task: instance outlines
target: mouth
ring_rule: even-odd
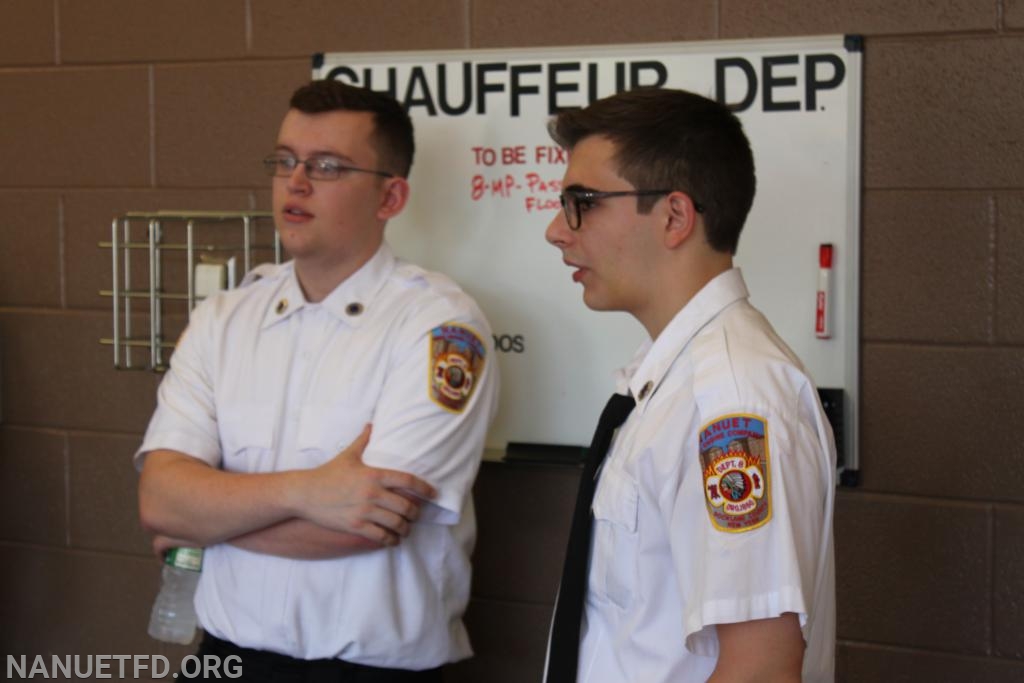
[[[588,269],[584,267],[568,260],[563,260],[565,265],[573,269],[572,278],[573,282],[580,282],[583,278]]]
[[[312,214],[295,205],[286,205],[281,211],[283,219],[289,222],[303,222],[313,218]]]

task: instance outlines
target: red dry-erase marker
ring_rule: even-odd
[[[819,275],[816,301],[815,332],[816,338],[827,339],[831,337],[831,310],[832,306],[831,297],[831,277],[833,257],[833,244],[821,244],[819,248]]]

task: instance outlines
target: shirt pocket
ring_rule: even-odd
[[[638,577],[637,565],[639,545],[638,538],[638,515],[639,497],[637,483],[625,473],[613,467],[605,467],[601,475],[593,505],[594,523],[594,539],[590,577],[590,588],[598,595],[604,597],[623,609],[631,604],[636,590]]]
[[[223,459],[224,470],[246,472],[262,472],[271,470],[274,466],[272,460],[276,414],[272,406],[252,403],[238,403],[218,408],[218,423]]]
[[[365,425],[371,420],[371,414],[362,404],[347,400],[327,403],[308,404],[303,406],[299,420],[296,447],[303,461],[296,466],[305,467],[315,467],[332,459],[341,451],[348,447],[360,434]]]

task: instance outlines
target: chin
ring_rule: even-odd
[[[310,243],[312,236],[299,228],[288,226],[278,230],[279,239],[283,247],[290,249],[302,249],[306,245]]]
[[[603,311],[612,310],[612,308],[605,299],[594,293],[585,290],[583,296],[583,301],[586,306],[592,310],[599,311]]]

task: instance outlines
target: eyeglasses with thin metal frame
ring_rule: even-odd
[[[597,199],[631,196],[637,197],[666,195],[671,193],[675,190],[641,190],[619,191],[601,191],[578,188],[565,188],[559,197],[569,228],[574,231],[579,230],[582,224],[582,210],[592,208]],[[699,202],[694,202],[694,209],[699,213],[704,213],[704,208]]]
[[[300,163],[304,168],[305,174],[311,180],[337,180],[346,173],[355,172],[373,174],[388,178],[395,177],[392,173],[379,170],[366,169],[345,164],[338,158],[326,155],[315,156],[305,159],[299,159],[294,156],[286,154],[272,154],[263,159],[264,168],[269,176],[282,177],[290,177]]]

